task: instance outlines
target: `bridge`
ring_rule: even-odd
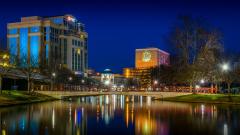
[[[166,98],[169,97],[173,97],[187,95],[192,94],[192,93],[174,92],[88,92],[70,91],[36,91],[36,92],[50,96],[51,96],[58,99],[62,99],[68,97],[86,96],[90,96],[107,95],[111,95],[115,94],[122,95],[128,95],[145,96],[150,96],[156,99]]]

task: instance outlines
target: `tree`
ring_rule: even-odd
[[[0,94],[2,94],[2,78],[9,72],[11,68],[7,66],[0,66]]]
[[[220,60],[220,55],[223,51],[222,46],[222,39],[221,34],[213,28],[208,26],[202,19],[198,18],[194,18],[187,16],[181,16],[179,24],[175,26],[174,30],[170,33],[169,40],[172,47],[173,47],[176,54],[175,62],[172,65],[176,71],[175,78],[181,82],[184,82],[190,84],[190,88],[195,85],[203,78],[212,82],[217,81],[217,73],[216,69],[218,64]]]
[[[8,74],[6,73],[9,73],[12,68],[9,64],[2,64],[4,65],[0,65],[0,92],[2,95],[2,78]],[[9,55],[7,53],[3,53],[3,54],[4,55],[0,56],[4,58],[0,58],[1,59],[5,61],[8,61],[9,59]]]
[[[23,54],[22,54],[19,59],[18,63],[17,68],[18,69],[26,76],[28,87],[27,86],[27,90],[30,94],[31,90],[31,86],[33,85],[31,85],[33,77],[34,74],[39,73],[39,68],[38,70],[39,64],[39,62],[37,57],[33,56],[32,55],[29,59],[27,56],[29,55]]]

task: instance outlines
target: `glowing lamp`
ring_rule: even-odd
[[[229,70],[229,65],[226,63],[222,65],[222,70],[225,71]]]
[[[109,79],[108,81],[107,79],[104,83],[105,85],[109,85],[110,83]]]

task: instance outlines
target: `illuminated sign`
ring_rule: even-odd
[[[149,51],[145,51],[143,52],[142,61],[147,62],[149,62],[151,59],[151,52]]]
[[[76,19],[69,16],[68,15],[67,20],[70,21],[75,22]]]

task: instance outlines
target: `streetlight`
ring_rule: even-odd
[[[156,90],[156,86],[158,83],[157,79],[156,81],[155,79],[153,83],[154,83],[153,91],[154,90]]]
[[[55,77],[56,75],[55,71],[54,73],[53,71],[52,76]]]
[[[227,82],[228,92],[230,93],[231,86],[230,85],[232,84],[227,81],[226,80],[229,80],[227,78],[229,77],[227,76],[226,75],[227,75],[227,71],[231,70],[230,69],[230,67],[228,63],[224,63],[222,66],[223,73],[224,71],[225,73],[225,77],[226,84]]]
[[[202,78],[200,81],[201,84],[204,84],[205,82],[204,78],[203,80]]]
[[[84,83],[86,82],[82,79],[81,82]]]
[[[230,68],[228,63],[224,63],[221,68],[222,68],[223,71],[228,71],[229,69]]]
[[[54,71],[52,74],[53,79],[51,87],[51,90],[55,89],[53,87],[55,86],[53,86],[55,81],[56,73]]]
[[[72,81],[72,77],[67,78],[70,80],[68,81]]]
[[[110,83],[109,79],[108,81],[107,79],[104,83],[105,85],[109,85]]]
[[[201,87],[198,85],[196,85],[195,88],[198,89]]]

